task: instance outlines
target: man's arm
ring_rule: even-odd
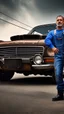
[[[54,53],[58,53],[59,50],[54,46],[52,40],[53,42],[53,35],[52,31],[50,31],[45,39],[45,44],[50,48],[51,48]]]
[[[53,48],[54,48],[54,46],[52,42],[53,37],[52,32],[53,31],[50,31],[45,39],[45,43],[48,47]]]

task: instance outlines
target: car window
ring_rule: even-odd
[[[55,24],[51,23],[53,24],[40,25],[33,28],[28,34],[41,34],[39,35],[43,34],[41,35],[47,35],[48,34],[50,30],[52,30],[56,28],[56,24],[54,23]]]

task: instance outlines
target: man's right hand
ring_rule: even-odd
[[[52,51],[56,54],[60,51],[55,47],[51,49],[53,50]]]

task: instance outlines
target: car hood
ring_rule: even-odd
[[[36,46],[34,45],[38,46],[42,46],[45,45],[44,40],[42,39],[38,39],[40,40],[22,40],[10,41],[4,41],[0,42],[0,47],[3,46],[34,46],[32,45]]]

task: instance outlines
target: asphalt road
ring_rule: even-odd
[[[46,79],[46,77],[36,76],[37,77],[33,76],[25,77],[21,75],[17,74],[16,76],[15,74],[11,81],[2,83],[1,81],[0,84],[0,114],[64,114],[64,101],[60,101],[54,102],[52,100],[52,96],[53,98],[56,94],[56,86],[53,82],[51,78],[47,77]]]

